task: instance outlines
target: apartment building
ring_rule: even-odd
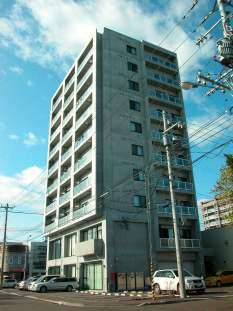
[[[162,138],[163,125],[161,112],[165,110],[170,125],[180,121],[185,122],[185,116],[176,54],[150,43],[137,40],[105,28],[103,33],[96,32],[77,58],[52,98],[48,151],[48,168],[44,231],[48,241],[47,264],[47,272],[64,274],[68,276],[77,276],[80,281],[80,287],[85,289],[108,290],[119,289],[119,276],[133,274],[149,277],[149,254],[145,183],[145,171],[150,165],[150,191],[152,203],[151,217],[153,261],[156,268],[171,268],[176,266],[175,249],[166,158]],[[200,245],[200,237],[197,208],[187,132],[185,126],[182,130],[174,128],[170,135],[176,199],[184,264],[187,269],[196,273],[202,273],[203,262]]]
[[[205,230],[221,227],[232,223],[227,217],[229,214],[233,209],[233,203],[225,202],[224,200],[216,198],[206,201],[204,201],[200,203],[200,207],[202,215],[204,227],[204,231]]]

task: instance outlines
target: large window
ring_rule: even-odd
[[[51,266],[53,267],[49,267],[48,270],[48,274],[51,275],[60,275],[60,266]]]
[[[132,121],[130,121],[130,128],[131,132],[143,133],[142,132],[142,127],[141,123],[136,122]]]
[[[73,234],[65,237],[64,255],[66,257],[68,257],[76,255],[76,243],[77,237],[76,239],[76,234]]]
[[[102,224],[100,224],[95,226],[94,226],[86,229],[82,231],[81,232],[80,240],[83,241],[85,241],[93,239],[102,239]]]
[[[136,207],[142,208],[146,208],[146,197],[141,195],[134,195],[133,198],[133,206]]]
[[[141,104],[138,102],[134,100],[129,100],[129,106],[131,110],[140,111],[141,111]]]
[[[127,45],[127,52],[131,54],[136,55],[136,48],[129,45]]]
[[[61,258],[61,239],[56,239],[58,240],[51,241],[49,244],[49,258],[50,260],[55,259]]]
[[[138,65],[130,62],[128,62],[128,70],[134,72],[138,72]]]
[[[131,80],[128,80],[128,86],[130,90],[139,91],[139,83]]]
[[[71,264],[69,265],[64,265],[64,275],[67,277],[76,277],[76,266],[75,264]]]
[[[134,145],[133,143],[132,148],[132,155],[140,156],[144,156],[144,153],[143,146],[138,145]]]

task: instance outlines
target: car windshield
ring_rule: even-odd
[[[184,277],[188,277],[193,276],[191,273],[185,270],[183,270],[183,273]],[[173,270],[173,271],[178,278],[178,270]]]

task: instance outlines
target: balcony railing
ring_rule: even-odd
[[[54,125],[59,118],[61,114],[61,109],[53,118],[51,122],[51,127]]]
[[[60,130],[60,126],[55,130],[56,131],[52,133],[50,137],[50,141],[51,141],[56,137]]]
[[[47,189],[47,194],[54,190],[57,186],[58,184],[58,180],[56,179]]]
[[[46,213],[47,213],[55,209],[57,205],[57,201],[55,200],[47,206],[46,207]]]
[[[91,85],[78,100],[76,105],[76,109],[77,109],[82,106],[82,105],[90,95],[92,92],[93,88]]]
[[[183,206],[176,205],[176,208],[177,214],[187,216],[189,215],[192,216],[196,214],[196,209],[195,207],[191,207]],[[157,205],[158,210],[157,208],[159,214],[172,214],[172,208],[169,206],[164,207],[165,203],[164,205],[160,204],[162,205]]]
[[[53,106],[52,111],[54,111],[58,105],[61,100],[63,95],[61,94],[56,101]]]
[[[56,162],[49,168],[48,173],[49,175],[53,172],[58,168],[58,161]]]
[[[66,92],[74,81],[75,80],[75,76],[73,74],[73,76],[66,85],[65,88],[65,90]]]
[[[56,227],[56,222],[54,222],[50,223],[50,224],[45,226],[45,233],[47,233],[55,229]]]
[[[168,76],[156,73],[156,74],[149,73],[148,76],[149,79],[157,81],[164,83],[166,83],[173,86],[178,87],[180,86],[178,81],[169,77]]]
[[[74,194],[77,194],[81,192],[87,188],[89,188],[91,185],[91,175],[88,175],[88,176],[77,184],[74,188]]]
[[[173,63],[163,59],[157,56],[147,55],[149,54],[145,55],[145,59],[146,61],[150,61],[150,62],[164,66],[170,69],[177,70],[177,65]]]
[[[79,160],[75,163],[74,168],[76,172],[78,170],[90,161],[92,157],[92,152],[91,150],[89,151],[85,154],[81,157],[83,158],[77,159]]]
[[[61,162],[62,162],[68,158],[71,154],[72,150],[72,147],[70,147],[61,157]]]
[[[91,66],[85,74],[80,81],[78,81],[77,85],[77,89],[80,89],[81,87],[84,83],[89,77],[92,73],[93,71],[93,66]]]
[[[155,119],[163,121],[162,120],[162,112],[161,112],[157,110],[151,109],[150,112],[150,116]]]
[[[52,157],[59,149],[60,145],[59,141],[56,146],[50,151],[49,156],[50,157]]]
[[[189,160],[182,158],[180,158],[176,157],[172,159],[172,165],[178,166],[181,167],[186,167],[190,165],[190,164]],[[153,154],[153,160],[158,163],[161,164],[162,164],[166,165],[167,163],[167,158],[165,154]]]
[[[149,96],[158,98],[161,101],[166,102],[170,104],[174,104],[180,106],[181,106],[181,99],[178,97],[168,94],[164,92],[158,91],[154,91],[150,90],[148,93]]]
[[[76,129],[92,114],[92,106],[93,105],[89,106],[87,110],[85,110],[85,112],[77,119],[76,124]]]
[[[72,116],[73,112],[73,108],[64,118],[63,121],[63,126],[64,124],[67,120],[70,120],[68,119]]]
[[[198,239],[180,239],[180,246],[183,248],[200,248],[200,240]],[[175,239],[173,238],[160,238],[160,247],[163,248],[175,248]]]
[[[62,182],[70,177],[70,175],[71,169],[68,170],[62,174],[60,178],[60,182]]]
[[[66,99],[64,102],[64,106],[63,109],[68,106],[69,102],[70,103],[74,96],[74,90]]]
[[[185,182],[176,180],[173,181],[174,189],[176,190],[185,191],[185,192],[187,191],[188,192],[193,190],[193,184],[189,182]],[[162,188],[169,188],[169,180],[167,179],[163,179],[159,181],[158,186]]]
[[[93,53],[93,49],[91,49],[85,57],[82,62],[79,66],[77,70],[77,75],[81,72],[83,68],[86,64],[88,60],[91,56]]]
[[[77,209],[73,211],[73,218],[75,219],[80,218],[90,213],[95,210],[95,204],[94,206],[93,202],[89,202],[88,204]]]
[[[182,158],[180,158],[176,157],[173,161],[173,163],[177,166],[186,167],[190,165],[190,161],[186,159]]]
[[[60,206],[62,204],[70,199],[70,191],[67,192],[61,196],[60,195],[59,201]]]
[[[69,132],[65,132],[67,133],[62,137],[62,142],[66,141],[67,138],[71,135],[72,131],[72,127],[67,131]]]
[[[68,223],[71,219],[71,214],[69,214],[65,216],[58,219],[58,226],[62,226]]]
[[[92,136],[92,129],[90,126],[90,128],[81,134],[78,138],[75,143],[75,149],[79,147]]]

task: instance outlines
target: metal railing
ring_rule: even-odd
[[[176,205],[176,210],[179,215],[184,215],[184,216],[188,215],[192,216],[196,214],[196,209],[195,207],[191,207],[183,206]],[[165,206],[165,204],[158,204],[157,206],[157,210],[159,214],[172,214],[172,210],[171,206]]]
[[[52,111],[54,111],[60,102],[62,98],[63,94],[61,94],[53,105]]]
[[[95,210],[95,206],[94,204],[89,202],[88,204],[77,209],[73,211],[73,219],[81,218],[81,217],[86,215]]]
[[[148,73],[148,75],[149,79],[150,79],[164,83],[166,83],[170,85],[174,86],[178,88],[180,87],[180,85],[178,81],[169,77],[168,76],[157,73]]]
[[[64,104],[64,105],[63,109],[68,106],[68,105],[71,101],[72,100],[74,95],[74,91],[65,99]]]
[[[74,194],[77,194],[81,192],[87,188],[89,188],[91,185],[91,175],[88,175],[85,179],[81,180],[74,188]]]
[[[174,188],[175,190],[192,191],[193,189],[193,184],[189,182],[185,182],[176,180],[173,181]],[[158,182],[158,186],[162,188],[169,188],[169,180],[167,179],[163,179]]]
[[[178,70],[178,66],[176,64],[163,59],[157,56],[150,55],[146,54],[145,56],[145,60],[147,60],[157,64],[162,65],[170,69],[177,70]]]
[[[67,133],[62,137],[62,142],[63,142],[71,135],[72,131],[72,126],[68,131],[69,132],[65,132]]]
[[[93,71],[93,66],[91,65],[90,67],[81,79],[82,80],[78,81],[77,86],[77,90],[81,88],[81,87],[84,83],[89,77],[92,73]]]
[[[73,113],[73,109],[64,117],[63,122],[63,126],[68,119],[69,121],[69,119]]]
[[[75,77],[74,74],[66,85],[65,87],[65,91],[67,91],[70,86],[74,81],[75,79]]]
[[[90,128],[81,134],[78,138],[75,143],[75,149],[79,147],[92,136],[92,129],[90,126]]]
[[[66,192],[65,194],[61,195],[59,199],[59,203],[60,205],[69,200],[70,198],[70,191]]]
[[[200,240],[198,239],[180,239],[180,244],[181,248],[200,248]],[[160,247],[163,248],[175,248],[175,239],[173,238],[160,238]]]
[[[189,160],[181,158],[176,157],[172,159],[172,165],[183,167],[189,166],[190,164]],[[158,163],[166,165],[167,163],[167,159],[166,154],[153,154],[153,160]]]
[[[91,85],[84,93],[77,101],[76,105],[76,109],[77,109],[82,106],[82,105],[90,95],[91,94],[93,90],[93,86]]]
[[[77,75],[81,72],[84,67],[89,59],[93,53],[93,49],[91,49],[85,57],[82,62],[79,66],[77,70]]]
[[[52,133],[50,137],[50,141],[52,141],[57,135],[60,131],[60,126],[54,131],[56,132]]]
[[[61,162],[62,162],[70,156],[72,151],[72,147],[70,147],[61,157]]]
[[[51,121],[51,127],[54,125],[61,115],[61,110],[59,110],[59,112],[55,115]]]
[[[164,101],[170,104],[174,104],[180,106],[181,106],[181,100],[180,98],[166,93],[161,91],[154,91],[150,90],[148,93],[149,96],[155,97],[162,101]]]
[[[92,150],[90,150],[82,156],[83,157],[77,160],[79,161],[75,162],[74,168],[75,172],[78,170],[91,160],[92,156]]]
[[[88,107],[81,116],[77,119],[76,124],[76,129],[92,114],[92,105]]]

